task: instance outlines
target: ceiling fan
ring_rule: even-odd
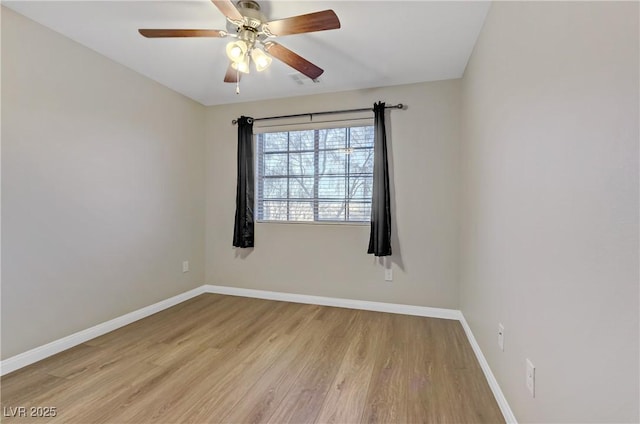
[[[251,61],[259,72],[265,69],[271,64],[273,56],[313,80],[318,78],[324,70],[285,47],[273,41],[274,37],[335,29],[340,28],[340,21],[333,10],[326,10],[272,21],[268,21],[260,9],[260,5],[254,0],[240,0],[234,5],[231,0],[212,0],[213,4],[224,14],[227,20],[227,30],[205,29],[139,29],[140,34],[148,38],[177,37],[231,37],[235,39],[227,44],[226,52],[230,62],[223,81],[231,83],[239,83],[241,73],[249,73]]]

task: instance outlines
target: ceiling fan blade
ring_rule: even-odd
[[[145,37],[150,38],[175,37],[224,37],[228,34],[225,31],[204,29],[138,29],[139,33]]]
[[[229,63],[224,79],[225,84],[226,83],[235,83],[239,81],[240,77],[239,72],[235,69],[233,68],[231,63]]]
[[[267,23],[270,32],[275,36],[279,36],[319,31],[335,29],[341,28],[340,22],[337,16],[333,10],[326,10],[273,21]]]
[[[231,0],[212,0],[212,3],[222,12],[225,17],[235,20],[243,20],[243,16],[236,8]]]
[[[269,41],[264,43],[265,49],[269,54],[305,75],[313,80],[319,77],[323,72],[325,71],[292,51],[275,42]]]

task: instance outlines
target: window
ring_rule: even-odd
[[[280,132],[257,134],[257,220],[262,221],[285,221],[370,222],[373,175],[373,126]]]

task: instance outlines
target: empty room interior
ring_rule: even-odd
[[[640,174],[640,2],[436,1],[1,1],[1,422],[15,423],[640,423]]]

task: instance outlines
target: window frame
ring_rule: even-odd
[[[369,205],[369,211],[373,199],[363,200],[359,198],[350,199],[349,195],[350,179],[361,177],[369,177],[372,191],[374,150],[373,143],[374,137],[371,133],[369,146],[352,146],[352,128],[369,128],[373,133],[373,125],[360,123],[355,125],[325,126],[310,128],[301,128],[289,129],[283,128],[271,129],[254,134],[255,160],[256,171],[255,176],[256,195],[255,200],[255,223],[282,224],[343,225],[367,226],[371,224],[370,213],[366,220],[349,220],[349,204],[358,204]],[[330,199],[319,198],[319,181],[321,177],[344,177],[345,191],[343,196],[334,200],[343,204],[343,211],[344,219],[320,219],[319,214],[319,204]],[[347,156],[344,173],[326,174],[319,175],[318,171],[320,157],[322,152],[343,152]],[[264,161],[265,155],[286,154],[287,158],[286,168],[287,175],[263,175],[265,168]],[[304,174],[291,174],[291,155],[313,153],[313,174],[308,175]],[[296,178],[313,178],[313,197],[307,198],[291,198],[291,180]],[[287,180],[286,198],[264,198],[264,180],[282,178]],[[338,147],[320,148],[320,133],[325,130],[345,130],[345,147]],[[370,152],[371,172],[361,173],[351,173],[351,154],[356,151],[365,151]],[[270,219],[264,219],[264,201],[286,202],[286,220]],[[299,202],[312,203],[313,220],[292,220],[290,214],[290,202]],[[264,139],[259,139],[267,134],[287,133],[287,146],[285,150],[264,151]],[[291,149],[291,133],[313,131],[313,149]]]

